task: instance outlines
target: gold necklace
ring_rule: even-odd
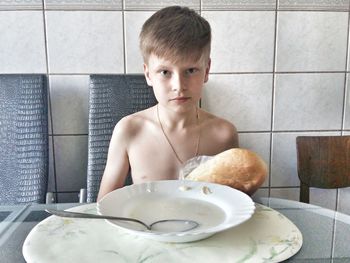
[[[161,128],[163,134],[172,150],[176,158],[182,166],[183,163],[184,165],[184,161],[181,160],[176,151],[174,147],[166,133],[164,129],[161,121],[159,115],[159,106],[157,103],[157,116],[159,124]],[[199,124],[199,118],[198,109],[196,106],[196,124],[198,128],[199,126],[199,130],[197,142],[195,156],[198,156],[199,146],[200,142],[201,132]]]

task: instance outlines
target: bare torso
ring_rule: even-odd
[[[181,163],[197,155],[213,155],[233,147],[238,147],[237,135],[234,126],[226,121],[199,109],[199,122],[185,129],[176,129],[170,130],[164,128],[164,131],[169,139],[171,146],[168,142],[157,120],[154,107],[129,116],[129,122],[133,123],[130,127],[132,136],[129,137],[127,149],[129,163],[131,168],[131,172],[134,183],[139,183],[156,180],[177,179]],[[171,145],[172,145],[180,160],[177,159]],[[198,152],[196,153],[198,141],[199,138]]]
[[[238,139],[235,127],[229,122],[204,111],[199,109],[198,114],[199,117],[197,122],[193,120],[191,125],[167,125],[163,123],[164,131],[169,139],[169,143],[162,130],[157,115],[157,107],[155,106],[128,116],[119,121],[114,129],[109,148],[107,162],[102,180],[98,199],[107,193],[123,186],[124,182],[130,168],[134,184],[157,180],[163,180],[178,179],[179,170],[183,162],[197,155],[214,155],[231,148],[238,147]],[[179,159],[176,156],[171,146],[172,145]],[[200,140],[198,145],[198,137]]]

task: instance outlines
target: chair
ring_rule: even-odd
[[[115,125],[119,120],[125,116],[152,106],[157,103],[152,88],[147,85],[144,75],[90,75],[89,119],[88,154],[87,189],[87,202],[95,202],[98,194],[100,183],[105,167],[110,139]],[[125,184],[132,184],[130,172]]]
[[[44,203],[47,189],[48,167],[48,134],[47,93],[46,77],[43,75],[0,75],[0,205],[6,205],[32,203]]]
[[[313,187],[329,189],[334,188],[350,187],[350,136],[300,136],[296,138],[297,152],[297,160],[298,176],[300,180],[300,201],[302,202],[309,203],[309,187]]]

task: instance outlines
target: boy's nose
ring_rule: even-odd
[[[184,90],[186,89],[186,85],[184,80],[180,77],[175,77],[172,82],[172,91],[179,93]]]

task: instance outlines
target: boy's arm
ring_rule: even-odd
[[[99,201],[103,196],[112,191],[116,189],[124,186],[124,183],[129,170],[129,164],[127,152],[126,140],[125,136],[126,134],[125,129],[125,125],[122,119],[115,127],[113,132],[109,147],[107,160],[103,176],[101,182],[98,196],[96,201]]]
[[[232,141],[232,147],[230,148],[239,148],[239,139],[237,130],[235,126],[233,126],[233,130]]]
[[[239,180],[236,181],[236,185],[230,185],[233,187],[244,192],[249,195],[251,195],[255,193],[263,183],[265,180],[265,178],[261,178],[258,174],[254,177],[252,176],[249,180],[245,180],[241,181]],[[239,142],[237,128],[236,130],[235,126],[231,126],[231,130],[229,127],[228,130],[230,131],[229,134],[231,133],[228,140],[229,147],[227,148],[239,148]]]
[[[226,130],[226,131],[223,136],[224,136],[226,143],[226,147],[225,147],[227,150],[233,148],[239,148],[239,142],[238,133],[236,128],[232,123],[228,122],[226,122],[223,127],[222,130]]]
[[[259,189],[264,182],[265,181],[265,177],[263,178],[258,174],[256,174],[255,177],[253,176],[247,181],[242,181],[244,182],[237,181],[237,184],[235,188],[242,191],[251,196],[252,195]],[[234,143],[235,147],[233,148],[239,148],[239,142],[237,129],[234,134]]]

